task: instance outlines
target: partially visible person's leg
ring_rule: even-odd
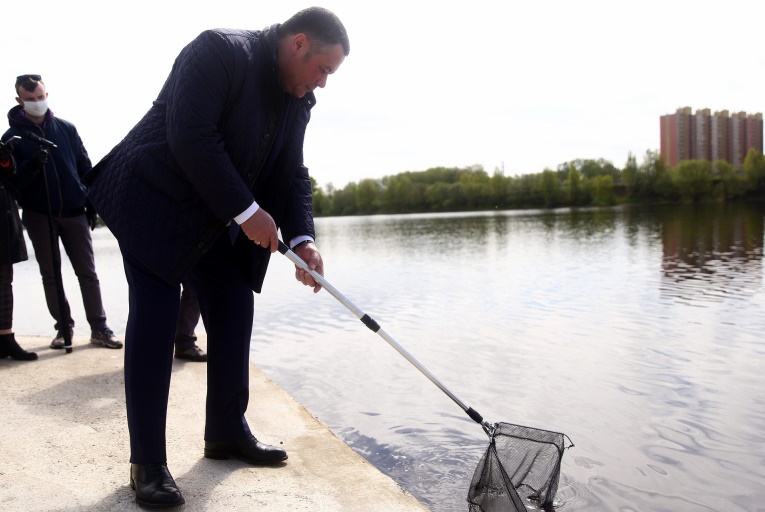
[[[166,461],[166,423],[168,398],[172,368],[173,344],[176,321],[178,315],[180,292],[178,285],[169,285],[123,251],[123,258],[129,290],[129,311],[126,334],[124,371],[127,415],[131,449],[130,462],[136,464],[161,463]]]
[[[253,315],[253,291],[233,258],[233,248],[228,238],[222,235],[202,257],[189,278],[190,283],[197,295],[207,334],[208,374],[205,439],[214,441],[238,439],[248,436],[250,432],[244,415],[248,405],[249,395],[249,352]]]
[[[259,442],[252,434],[245,418],[249,397],[249,351],[252,328],[254,299],[251,286],[233,254],[233,248],[228,237],[222,235],[203,256],[190,277],[191,284],[197,293],[208,339],[208,387],[206,403],[205,442],[205,457],[215,459],[237,458],[252,464],[276,464],[288,459],[285,450]]]
[[[12,288],[13,274],[13,266],[10,264],[0,264],[0,358],[10,357],[16,360],[34,360],[38,357],[36,353],[27,351],[20,347],[16,341],[12,328],[13,306],[13,292]]]
[[[39,265],[47,306],[55,322],[54,328],[58,331],[63,331],[67,323],[67,320],[61,321],[58,299],[58,291],[56,285],[52,252],[54,248],[51,244],[51,226],[46,215],[24,209],[22,213],[22,220],[34,249],[36,259]],[[57,244],[59,233],[58,226],[54,221],[52,225],[53,235]],[[74,326],[74,321],[70,318],[68,322],[70,329]],[[66,300],[63,288],[61,292]]]
[[[91,328],[91,343],[111,349],[121,349],[123,345],[106,323],[106,316],[103,306],[100,284],[96,271],[94,253],[89,225],[86,214],[73,217],[68,217],[56,219],[58,224],[62,242],[79,282],[82,298],[87,320]]]
[[[0,264],[0,334],[7,334],[12,332],[13,303],[13,291],[12,287],[13,273],[13,265],[9,263],[7,264]]]
[[[172,368],[173,338],[179,305],[179,287],[167,284],[123,251],[123,259],[129,290],[129,314],[126,329],[126,339],[124,371],[127,415],[130,440],[130,486],[135,492],[136,503],[147,508],[168,508],[178,506],[185,502],[167,466],[166,441],[166,425],[168,398]]]
[[[176,349],[185,350],[193,347],[197,339],[195,332],[196,327],[200,318],[200,310],[198,301],[196,295],[190,287],[187,281],[182,282],[182,289],[180,301],[180,308],[176,328],[175,341]]]
[[[99,279],[96,270],[94,253],[90,229],[86,214],[73,217],[64,217],[56,219],[62,243],[78,279],[87,320],[93,332],[97,332],[106,327],[107,321],[103,305]]]
[[[182,283],[182,289],[180,307],[176,328],[175,339],[175,358],[198,362],[207,362],[207,353],[196,345],[197,338],[195,331],[200,318],[200,309],[197,297],[187,280]]]

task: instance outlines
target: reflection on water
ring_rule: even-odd
[[[558,494],[559,511],[761,511],[765,497],[765,470],[762,463],[765,435],[765,373],[763,251],[765,208],[737,205],[701,207],[621,208],[317,219],[317,231],[329,281],[375,320],[463,401],[491,422],[504,421],[567,433],[576,445],[565,453]],[[276,254],[262,295],[257,297],[251,359],[349,445],[436,512],[465,511],[469,482],[488,441],[482,429],[442,392],[327,293],[314,294],[295,283],[291,263]],[[102,279],[112,328],[124,329],[126,297],[117,247],[104,230],[97,230],[96,253]],[[52,327],[39,323],[42,292],[33,262],[16,265],[17,331],[32,334],[51,334]],[[266,414],[258,409],[257,390],[253,390],[249,415]],[[78,325],[84,325],[82,307],[70,298]],[[265,439],[276,439],[279,433],[261,433]]]
[[[762,214],[755,209],[747,209],[732,205],[722,205],[714,210],[689,206],[663,214],[661,228],[663,252],[662,268],[664,272],[663,293],[667,296],[686,301],[722,301],[731,296],[747,299],[756,294],[761,288],[764,222]]]

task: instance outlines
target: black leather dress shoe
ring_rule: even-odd
[[[256,465],[265,465],[274,464],[286,460],[288,457],[285,451],[279,448],[259,442],[251,433],[249,436],[235,441],[225,442],[221,442],[205,441],[205,445],[204,454],[206,458],[217,459],[222,459],[235,458]]]
[[[204,350],[199,347],[195,345],[186,349],[178,350],[176,347],[175,354],[175,358],[189,360],[195,362],[206,362],[208,359],[208,357]]]
[[[137,505],[152,509],[161,509],[174,507],[182,505],[185,501],[178,488],[165,463],[155,463],[151,464],[131,464],[130,481],[131,488],[135,491]]]

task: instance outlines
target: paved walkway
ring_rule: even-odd
[[[129,449],[123,386],[123,351],[90,346],[87,338],[74,337],[72,354],[48,349],[48,338],[16,336],[21,346],[39,354],[38,361],[24,362],[0,358],[0,511],[138,511],[129,482]],[[362,511],[367,512],[426,511],[426,507],[350,449],[323,424],[251,364],[251,402],[247,417],[254,434],[266,443],[282,446],[290,457],[281,467],[254,467],[235,460],[220,461],[203,458],[203,442],[206,364],[174,360],[167,428],[169,467],[187,502],[181,511]]]

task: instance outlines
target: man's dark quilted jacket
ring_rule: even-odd
[[[178,282],[234,217],[249,207],[253,199],[273,217],[285,240],[302,235],[315,236],[311,202],[311,186],[302,151],[305,131],[315,99],[311,92],[299,99],[285,94],[278,83],[276,24],[259,32],[222,29],[205,31],[181,51],[162,90],[150,110],[119,144],[84,177],[89,197],[99,213],[118,240],[121,248],[168,282]],[[237,249],[255,291],[260,292],[270,253],[239,236]]]

